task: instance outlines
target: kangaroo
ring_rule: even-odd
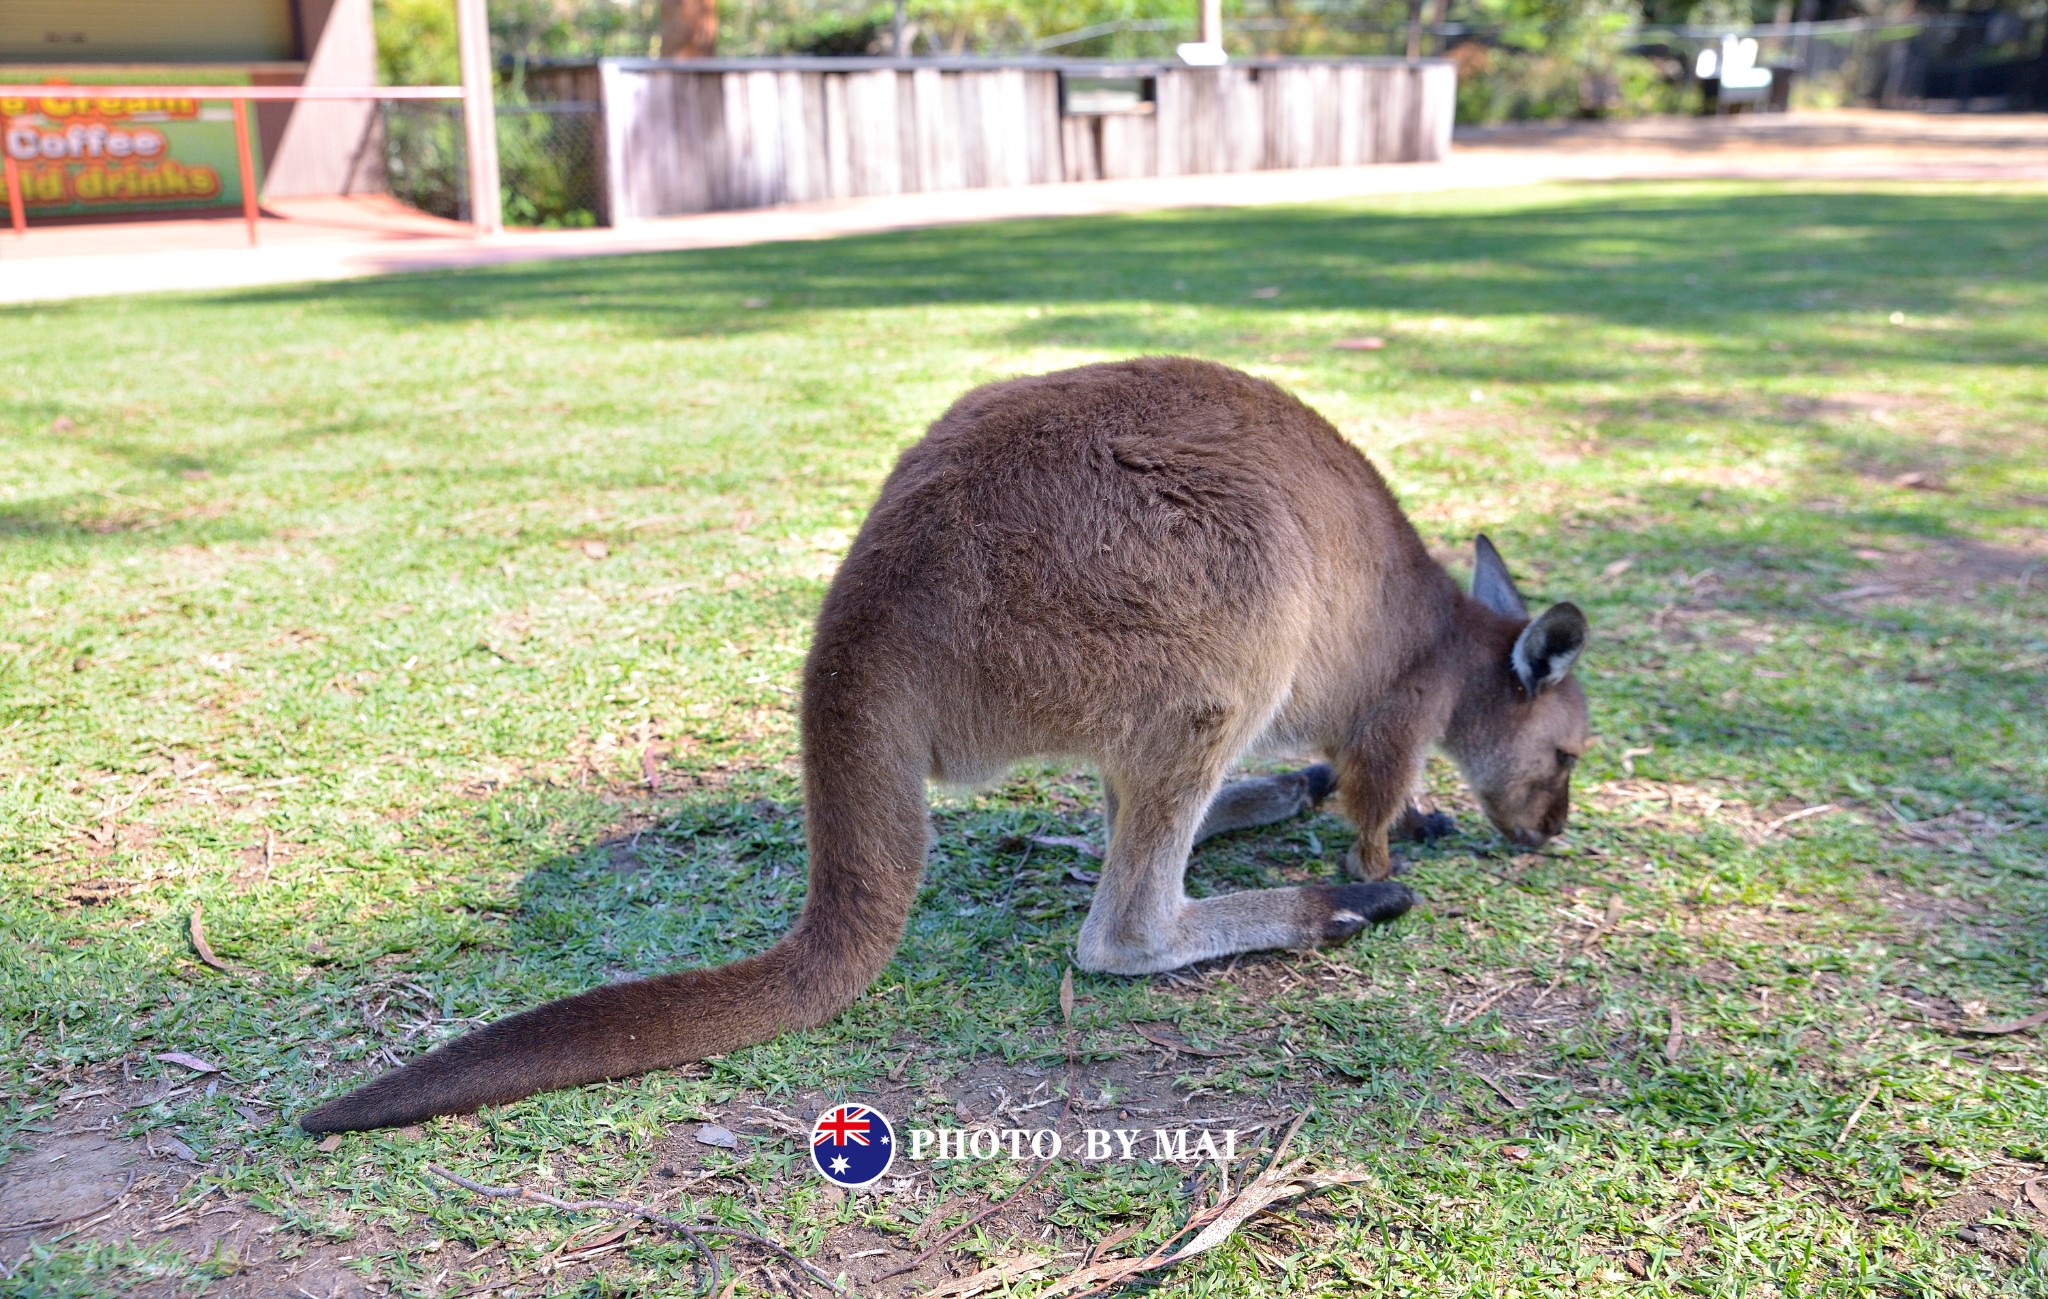
[[[988,384],[963,395],[896,464],[825,596],[803,675],[800,725],[809,868],[807,897],[792,930],[765,952],[722,966],[609,985],[526,1011],[470,1033],[306,1113],[308,1132],[376,1129],[700,1059],[834,1019],[876,978],[895,952],[920,883],[927,845],[926,781],[983,784],[1029,756],[1091,761],[1101,771],[1108,850],[1075,953],[1083,970],[1139,976],[1245,951],[1329,944],[1406,912],[1415,898],[1392,874],[1389,830],[1423,828],[1408,803],[1427,749],[1438,745],[1458,765],[1489,821],[1515,844],[1538,846],[1565,826],[1572,766],[1587,744],[1586,698],[1571,673],[1589,630],[1576,606],[1557,603],[1532,620],[1498,552],[1481,536],[1469,597],[1429,554],[1379,474],[1326,420],[1273,384],[1216,364],[1181,358],[1146,358]],[[1189,898],[1183,883],[1190,850],[1203,837],[1300,813],[1333,791],[1359,832],[1344,881]],[[1319,753],[1324,765],[1226,785],[1234,761],[1252,751]]]

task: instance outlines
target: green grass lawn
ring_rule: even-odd
[[[1476,530],[1496,538],[1532,597],[1577,599],[1596,627],[1583,668],[1599,740],[1580,771],[1572,831],[1539,855],[1495,839],[1440,763],[1430,781],[1464,833],[1409,855],[1422,904],[1404,920],[1321,954],[1267,954],[1151,980],[1075,976],[1075,1119],[1310,1115],[1296,1147],[1372,1177],[1265,1217],[1164,1279],[1168,1294],[2048,1295],[2048,1171],[2048,1029],[1968,1036],[2048,1004],[2048,188],[1707,185],[1505,190],[1332,205],[1024,223],[192,297],[84,302],[0,312],[0,1136],[21,1171],[97,1088],[123,1100],[108,1133],[162,1151],[159,1213],[207,1194],[261,1224],[278,1255],[326,1258],[399,1294],[692,1295],[688,1248],[650,1228],[590,1254],[603,1218],[475,1199],[426,1172],[641,1201],[774,1236],[870,1293],[893,1294],[1031,1252],[1052,1257],[1026,1296],[1106,1237],[1142,1253],[1217,1194],[1213,1170],[1063,1163],[913,1277],[863,1284],[1022,1181],[1029,1164],[930,1164],[878,1195],[830,1196],[757,1105],[808,1118],[836,1098],[874,1098],[902,1125],[962,1122],[1066,1087],[1059,985],[1087,898],[1085,857],[1028,837],[1098,835],[1092,772],[1027,768],[994,790],[934,794],[938,845],[901,955],[847,1018],[701,1065],[320,1147],[287,1120],[354,1077],[482,1020],[599,982],[757,950],[793,918],[804,879],[793,697],[813,611],[886,467],[954,396],[985,379],[1149,352],[1192,352],[1278,379],[1321,410],[1381,465],[1428,540],[1462,568]],[[233,1246],[198,1255],[157,1234],[65,1225],[7,1237],[0,1294],[292,1293]],[[1333,876],[1351,832],[1327,814],[1205,844],[1190,877],[1204,891]],[[741,1247],[741,1293],[794,1288],[787,1266]],[[746,1139],[736,1154],[694,1140],[713,1118]],[[197,908],[223,970],[201,962],[188,928]],[[155,1058],[176,1050],[221,1066],[209,1076]],[[1169,1054],[1134,1026],[1215,1051]]]

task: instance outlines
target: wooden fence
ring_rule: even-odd
[[[1359,59],[1246,61],[1219,68],[1193,68],[1174,63],[794,58],[788,59],[676,61],[618,59],[529,70],[528,88],[538,98],[595,101],[603,108],[603,218],[614,224],[641,218],[859,196],[1137,177],[1437,160],[1448,153],[1455,95],[1455,68],[1446,60]]]

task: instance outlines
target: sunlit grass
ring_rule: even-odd
[[[1954,1037],[1941,1025],[2019,1018],[2048,999],[2048,244],[2041,188],[1700,186],[1447,194],[1358,204],[969,227],[812,244],[409,277],[300,289],[8,310],[0,324],[0,1115],[21,1148],[65,1087],[181,1049],[223,1064],[222,1088],[132,1113],[133,1130],[178,1135],[224,1183],[312,1237],[355,1235],[368,1269],[409,1293],[432,1293],[428,1241],[504,1242],[511,1273],[546,1255],[571,1224],[428,1193],[429,1160],[498,1182],[550,1172],[584,1194],[642,1195],[672,1131],[750,1101],[799,1111],[822,1096],[904,1094],[923,1123],[974,1101],[978,1067],[1065,1069],[1056,992],[1086,897],[1071,850],[1022,847],[1019,835],[1096,832],[1088,773],[1032,769],[992,792],[941,795],[929,884],[900,957],[849,1018],[690,1070],[543,1097],[473,1120],[350,1138],[327,1156],[283,1121],[354,1074],[483,1018],[619,976],[730,958],[780,933],[802,895],[792,692],[816,602],[889,463],[954,396],[984,379],[1145,352],[1194,352],[1290,385],[1376,457],[1429,540],[1457,563],[1484,527],[1535,594],[1579,600],[1597,628],[1584,669],[1598,729],[1569,841],[1543,856],[1510,856],[1468,813],[1462,836],[1415,855],[1416,914],[1326,956],[1271,955],[1174,982],[1079,977],[1077,1023],[1090,1068],[1158,1057],[1129,1022],[1162,1019],[1241,1056],[1181,1058],[1153,1105],[1316,1109],[1300,1140],[1378,1175],[1173,1274],[1172,1293],[2045,1294],[2043,1222],[2011,1189],[2048,1169],[2040,1036]],[[946,1167],[891,1201],[831,1201],[769,1132],[698,1208],[820,1250],[830,1230],[898,1235],[952,1194],[1020,1180],[1013,1167]],[[1189,1188],[1166,1170],[1074,1167],[961,1248],[995,1257],[1142,1224],[1137,1248],[1183,1217]],[[1323,816],[1203,848],[1197,886],[1226,889],[1333,872],[1350,832]],[[690,1293],[681,1247],[652,1237],[600,1265],[623,1293]],[[33,1274],[139,1286],[150,1270],[72,1241]],[[229,973],[202,966],[186,936],[196,906]]]

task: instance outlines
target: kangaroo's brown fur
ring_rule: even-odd
[[[539,1092],[679,1064],[831,1020],[863,991],[891,958],[918,889],[927,843],[925,780],[979,784],[1033,755],[1093,761],[1105,787],[1108,856],[1077,944],[1085,970],[1142,975],[1246,950],[1315,946],[1406,911],[1410,892],[1390,879],[1388,829],[1404,818],[1424,753],[1434,743],[1460,764],[1489,818],[1508,838],[1540,843],[1565,824],[1570,765],[1587,742],[1585,698],[1568,674],[1585,638],[1585,619],[1569,604],[1530,621],[1500,559],[1482,537],[1472,596],[1465,595],[1428,553],[1375,469],[1323,419],[1272,384],[1214,364],[1158,357],[990,384],[965,395],[901,457],[826,595],[806,667],[801,702],[809,893],[793,929],[764,954],[711,969],[604,987],[492,1023],[309,1113],[312,1132],[401,1124]],[[1225,785],[1232,762],[1255,748],[1321,754],[1360,837],[1347,863],[1356,881],[1189,898],[1182,887],[1189,848],[1204,835],[1304,811],[1333,783],[1327,767]]]

